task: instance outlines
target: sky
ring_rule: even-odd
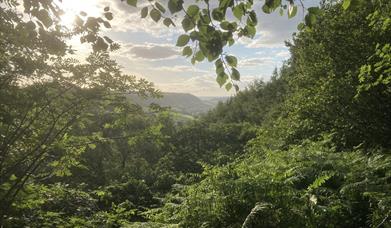
[[[206,61],[192,66],[190,59],[181,56],[181,49],[175,46],[177,37],[184,32],[180,26],[167,28],[162,22],[156,23],[149,18],[145,19],[140,19],[140,10],[147,1],[139,0],[139,8],[134,8],[119,0],[63,0],[61,4],[66,13],[63,17],[63,24],[71,24],[75,15],[81,11],[87,12],[90,16],[101,16],[104,7],[109,6],[114,18],[111,22],[112,28],[103,32],[121,45],[121,49],[110,54],[123,68],[123,72],[143,78],[154,83],[155,87],[164,92],[173,92],[190,93],[197,96],[231,96],[234,92],[227,92],[224,88],[220,88],[215,79],[216,78],[214,64]],[[303,11],[299,8],[297,16],[289,20],[286,15],[280,16],[278,12],[267,14],[261,13],[262,1],[258,1],[254,8],[259,9],[257,33],[254,39],[244,38],[240,39],[232,46],[224,50],[225,53],[235,55],[238,59],[238,69],[241,74],[240,88],[244,88],[256,79],[269,80],[274,69],[280,67],[284,60],[288,59],[290,55],[288,50],[285,46],[285,41],[292,40],[292,35],[296,30],[297,24],[303,21]],[[71,40],[71,45],[81,54],[88,52],[88,48],[81,45],[78,40]],[[315,0],[305,0],[306,6],[314,5]],[[192,4],[196,0],[185,0],[185,4]]]

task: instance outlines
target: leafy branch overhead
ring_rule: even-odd
[[[159,1],[149,0],[147,1],[127,0],[128,4],[133,7],[137,7],[141,5],[147,5],[141,8],[141,18],[145,18],[149,15],[152,20],[156,22],[162,21],[168,27],[177,25],[173,22],[178,20],[185,33],[178,37],[176,45],[183,48],[182,55],[191,59],[192,64],[203,61],[206,59],[210,62],[215,62],[217,83],[229,90],[233,87],[238,90],[237,82],[240,80],[240,74],[237,68],[237,61],[235,57],[228,55],[224,52],[224,48],[233,45],[239,37],[245,37],[252,38],[256,35],[258,22],[258,14],[262,11],[267,14],[279,10],[280,15],[286,14],[288,18],[294,17],[297,13],[299,4],[304,10],[303,0],[262,0],[263,5],[260,9],[254,0],[222,0],[218,1],[200,0],[192,4],[183,0],[170,0],[163,6]],[[321,10],[317,7],[312,7],[307,10],[308,12],[305,18],[305,22],[299,25],[299,29],[310,28],[315,23],[316,19]],[[346,8],[348,3],[344,3],[344,8]]]

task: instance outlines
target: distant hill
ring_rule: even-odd
[[[202,101],[208,105],[215,107],[219,102],[224,102],[228,100],[230,98],[228,97],[216,97],[206,96],[202,96],[204,97],[200,97],[198,98],[202,100]]]
[[[163,107],[170,107],[173,111],[193,116],[205,113],[211,109],[217,104],[219,100],[224,98],[214,97],[204,97],[200,98],[191,94],[185,93],[178,93],[164,92],[162,98],[154,99],[149,98],[145,99],[140,97],[136,95],[130,95],[130,98],[136,103],[144,107],[148,106],[153,103],[157,104]]]

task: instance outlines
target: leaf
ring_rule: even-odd
[[[186,32],[193,29],[195,26],[192,20],[187,17],[186,17],[182,20],[182,24],[181,22],[183,28]]]
[[[316,22],[316,16],[313,14],[310,13],[306,15],[305,18],[305,22],[307,26],[312,27],[312,24],[313,26]]]
[[[96,145],[94,144],[88,144],[88,147],[91,149],[95,149],[96,147]]]
[[[255,36],[256,32],[256,30],[255,26],[251,26],[247,25],[245,27],[245,35],[250,38],[253,38]]]
[[[187,46],[183,49],[182,54],[182,55],[187,57],[191,56],[193,52],[191,47],[189,46]]]
[[[133,6],[133,7],[137,7],[137,0],[127,0],[127,4]]]
[[[187,14],[191,17],[192,17],[196,16],[199,12],[199,7],[196,5],[190,5],[187,10]]]
[[[212,12],[212,18],[217,21],[221,21],[223,20],[225,16],[223,12],[223,10],[222,12],[219,8],[215,8]]]
[[[235,6],[233,10],[233,13],[235,17],[239,20],[241,20],[241,19],[244,14],[243,6],[244,5],[240,4],[236,6]]]
[[[111,12],[107,12],[103,14],[105,15],[103,16],[105,16],[107,20],[112,20],[113,18],[113,16]]]
[[[163,13],[167,12],[166,11],[166,10],[160,3],[156,2],[155,3],[156,8],[157,8]]]
[[[171,14],[177,13],[178,12],[182,10],[183,8],[183,0],[169,0],[168,4],[168,8]]]
[[[240,79],[240,74],[238,70],[234,68],[231,68],[231,78],[234,80],[239,81]]]
[[[18,179],[17,178],[16,175],[12,174],[9,178],[10,181],[14,181]]]
[[[232,88],[232,83],[228,83],[225,85],[225,89],[228,91],[230,91]]]
[[[307,190],[310,191],[316,189],[320,187],[328,180],[336,174],[334,172],[330,172],[328,173],[323,174],[325,175],[319,176],[318,176],[310,186],[308,186]]]
[[[222,29],[231,31],[236,29],[237,27],[237,23],[233,22],[235,23],[226,22],[228,21],[224,21],[220,23],[220,26]]]
[[[267,14],[270,14],[272,11],[268,5],[266,4],[264,4],[262,8],[262,11]]]
[[[224,73],[225,69],[224,68],[223,63],[221,59],[217,59],[215,62],[216,74],[218,75],[222,73]]]
[[[152,9],[150,12],[150,17],[156,22],[158,22],[160,20],[161,16],[161,12],[156,9]]]
[[[163,21],[163,24],[168,27],[171,25],[175,26],[174,22],[169,18],[165,18]]]
[[[237,58],[234,56],[228,56],[228,54],[225,58],[225,59],[227,62],[229,66],[233,67],[237,67]]]
[[[148,7],[144,7],[143,9],[142,7],[141,14],[141,18],[146,18],[148,14]]]
[[[225,84],[228,79],[228,75],[224,73],[220,73],[222,74],[218,74],[216,78],[216,81],[219,85],[221,87]]]
[[[303,30],[305,28],[305,24],[303,23],[299,23],[297,27],[298,30]]]
[[[297,13],[297,7],[295,4],[294,6],[290,6],[290,7],[288,11],[288,17],[289,19],[294,17]]]
[[[181,47],[185,46],[189,41],[190,40],[190,36],[189,36],[185,34],[179,36],[177,41],[176,46]]]
[[[348,9],[351,4],[351,0],[344,0],[342,6],[344,10]]]
[[[251,11],[249,14],[248,21],[247,19],[247,24],[251,25],[256,26],[258,22],[257,16],[255,12],[256,11]]]
[[[106,28],[111,28],[111,24],[107,21],[104,21],[103,24]]]
[[[37,14],[37,17],[46,27],[50,27],[53,23],[53,22],[50,16],[49,15],[48,11],[44,9],[40,9],[42,10],[39,10]]]
[[[198,51],[195,55],[195,60],[197,60],[199,62],[203,61],[205,57],[203,53],[201,52],[203,51]]]

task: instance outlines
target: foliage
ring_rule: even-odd
[[[23,7],[12,0],[0,0],[0,198],[0,226],[11,227],[292,227],[390,227],[391,199],[391,159],[390,155],[391,115],[389,72],[390,2],[385,0],[360,0],[324,1],[320,8],[309,8],[305,20],[306,26],[301,25],[289,46],[291,57],[279,70],[275,70],[269,82],[257,82],[202,117],[179,123],[175,113],[156,106],[146,109],[132,103],[130,92],[139,96],[159,96],[150,82],[122,73],[118,64],[110,58],[109,50],[118,49],[117,45],[107,37],[100,37],[100,27],[109,28],[113,15],[108,7],[103,8],[103,17],[89,17],[81,11],[74,28],[65,28],[58,23],[61,10],[53,1],[24,1]],[[169,0],[166,5],[154,0],[141,9],[141,15],[171,26],[177,23],[172,17],[178,17],[186,33],[179,36],[177,45],[183,47],[183,54],[198,63],[205,58],[216,63],[217,83],[231,90],[240,78],[237,58],[223,52],[223,48],[234,43],[236,36],[253,37],[257,23],[254,1],[199,1],[190,5],[180,0]],[[268,14],[277,9],[287,10],[289,19],[297,13],[297,1],[265,0],[261,9]],[[80,35],[81,42],[92,43],[92,53],[85,59],[77,60],[66,40]],[[127,5],[138,6],[139,0],[128,0]],[[17,14],[23,8],[24,14]]]
[[[172,221],[171,215],[176,214],[174,222],[180,223],[185,227],[240,227],[252,209],[256,220],[252,227],[315,227],[320,224],[324,227],[345,227],[366,226],[370,224],[375,227],[388,218],[390,211],[390,169],[391,161],[389,155],[376,155],[368,156],[359,151],[336,153],[328,139],[319,142],[313,142],[309,141],[285,151],[270,150],[257,152],[240,161],[220,167],[208,167],[203,173],[204,178],[201,182],[185,188],[181,195],[184,199],[182,204],[175,206],[170,203],[166,204],[162,211],[173,211],[165,217],[158,213],[154,218],[161,222]]]

